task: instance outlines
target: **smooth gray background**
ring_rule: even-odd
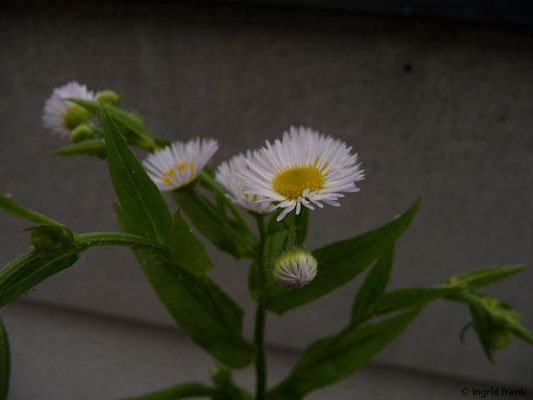
[[[22,203],[55,217],[79,232],[117,228],[111,209],[113,194],[105,163],[96,159],[51,157],[50,152],[66,142],[43,131],[40,119],[42,105],[54,86],[76,79],[97,90],[111,88],[125,94],[124,106],[141,111],[148,126],[159,136],[183,140],[199,135],[217,138],[221,145],[213,165],[237,152],[260,146],[264,139],[274,139],[292,124],[307,125],[346,141],[358,151],[368,175],[360,193],[348,196],[341,207],[313,212],[309,248],[375,227],[406,209],[421,194],[422,206],[411,228],[399,242],[391,287],[438,284],[453,274],[492,263],[531,263],[533,192],[531,188],[533,137],[533,32],[525,29],[361,17],[356,15],[284,10],[159,5],[151,7],[138,3],[127,12],[120,6],[75,6],[25,15],[4,13],[0,19],[0,161],[0,189]],[[382,363],[513,384],[532,384],[533,349],[517,341],[498,355],[495,366],[486,361],[476,339],[469,334],[466,346],[459,343],[458,333],[469,317],[466,307],[440,302],[430,306],[408,331],[376,359]],[[118,316],[158,325],[173,325],[126,248],[91,250],[77,266],[45,282],[29,294],[31,300]],[[285,348],[300,349],[314,339],[336,330],[345,323],[358,281],[317,302],[269,322],[268,342]],[[247,293],[246,264],[214,251],[214,277],[248,311],[247,332],[253,308]],[[528,271],[488,290],[510,302],[523,314],[526,325],[533,327],[532,286],[533,271]],[[26,224],[4,214],[0,218],[0,264],[4,264],[28,249],[27,234],[16,231]],[[10,333],[15,336],[30,334],[20,327]]]

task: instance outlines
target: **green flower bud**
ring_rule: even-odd
[[[497,328],[492,331],[490,335],[490,346],[491,350],[497,351],[502,349],[508,346],[512,340],[512,336],[509,331],[502,327],[503,328]]]
[[[231,384],[232,380],[232,374],[230,370],[226,368],[219,366],[214,369],[211,374],[211,379],[216,386],[221,387],[226,387]]]
[[[302,249],[294,249],[283,253],[275,263],[273,270],[274,277],[277,281],[285,286],[292,288],[299,288],[304,286],[310,282],[316,277],[317,271],[317,261],[311,253]]]
[[[74,243],[74,234],[67,228],[62,226],[46,225],[42,225],[31,229],[31,239],[35,248],[41,250],[58,250],[71,245]]]
[[[90,139],[94,138],[94,134],[93,129],[89,126],[85,124],[82,124],[78,126],[73,130],[72,131],[70,135],[70,141],[73,143],[77,143]]]
[[[63,117],[63,123],[66,128],[71,131],[78,126],[87,122],[91,118],[91,113],[81,106],[77,104],[71,104],[66,110]]]
[[[119,105],[119,104],[121,97],[115,92],[111,90],[104,90],[99,92],[96,96],[96,101],[107,103],[114,105]]]

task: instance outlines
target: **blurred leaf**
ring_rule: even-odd
[[[8,392],[9,388],[10,368],[10,352],[8,339],[8,335],[4,325],[0,319],[0,400],[7,400]]]
[[[474,270],[461,274],[453,276],[448,280],[448,283],[456,285],[461,285],[465,287],[474,288],[485,286],[525,270],[525,265],[518,264],[516,265],[494,265]]]
[[[198,279],[175,264],[143,250],[139,250],[134,252],[151,284],[162,302],[179,325],[190,337],[196,343],[218,360],[232,368],[243,368],[253,360],[253,348],[242,336],[242,324],[243,312],[241,308],[214,283],[206,277]],[[125,232],[133,229],[119,206],[115,204],[115,211],[120,224]]]
[[[135,113],[125,111],[117,107],[107,103],[103,103],[96,101],[72,98],[66,99],[81,106],[95,114],[99,114],[103,108],[111,120],[118,124],[124,129],[124,133],[128,138],[128,139],[141,147],[152,150],[159,146],[156,143],[150,131],[145,126],[141,118]]]
[[[212,268],[211,261],[205,247],[194,234],[185,220],[181,216],[178,210],[173,217],[171,248],[172,254],[175,261],[180,267],[186,270],[193,275],[199,278],[206,275],[207,271]]]
[[[211,376],[212,381],[216,386],[218,390],[212,397],[213,400],[253,400],[253,397],[249,393],[235,385],[232,375],[232,373],[229,369],[219,366],[213,372]]]
[[[363,321],[369,313],[369,310],[373,303],[382,295],[385,290],[389,280],[393,261],[394,246],[392,244],[379,258],[366,277],[362,285],[359,289],[355,298],[352,308],[352,323],[358,323]]]
[[[38,212],[28,209],[15,202],[0,192],[0,208],[13,215],[27,220],[38,224],[49,225],[53,225],[62,226],[62,224],[47,216]]]
[[[216,389],[207,386],[199,383],[187,383],[178,385],[166,389],[137,397],[129,397],[121,400],[175,400],[187,398],[210,397],[216,393]]]
[[[52,155],[64,156],[81,154],[86,155],[99,157],[104,158],[106,154],[105,149],[105,144],[103,139],[90,139],[77,143],[68,145],[60,148],[53,151]]]
[[[316,389],[333,383],[351,374],[359,368],[369,362],[373,356],[396,337],[420,312],[421,308],[416,308],[373,324],[353,325],[349,326],[338,334],[318,341],[312,344],[306,349],[293,370],[286,379],[276,386],[266,397],[270,400],[297,400],[301,399],[310,392]]]
[[[119,131],[116,124],[108,117],[107,108],[101,112],[108,164],[111,177],[115,191],[125,215],[137,234],[145,235],[163,244],[168,244],[170,240],[171,228],[171,216],[167,206],[158,189],[146,173],[144,169],[126,144]]]
[[[390,247],[407,228],[412,220],[418,207],[418,199],[407,211],[387,224],[377,229],[347,240],[340,241],[321,248],[313,252],[319,263],[317,277],[306,286],[295,290],[284,287],[279,284],[273,285],[267,289],[266,307],[273,312],[281,314],[291,309],[309,302],[328,293],[351,280],[364,270],[377,258]]]
[[[237,222],[230,220],[205,198],[199,194],[192,187],[188,186],[179,190],[173,192],[174,197],[181,210],[188,218],[193,225],[219,249],[228,253],[237,258],[252,257],[255,253],[256,240],[252,234],[243,229]]]

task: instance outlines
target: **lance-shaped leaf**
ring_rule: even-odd
[[[175,213],[173,220],[171,247],[173,258],[178,265],[196,277],[203,277],[212,267],[211,261],[204,245],[200,242],[187,223],[181,216],[179,211]]]
[[[137,234],[144,235],[163,244],[168,244],[170,240],[171,226],[171,216],[167,206],[158,189],[146,173],[144,169],[126,144],[116,124],[109,116],[105,108],[101,113],[109,170],[115,191],[127,219]]]
[[[7,400],[9,386],[10,370],[10,352],[7,332],[1,320],[0,321],[0,400]]]
[[[384,313],[422,305],[434,300],[456,293],[462,289],[452,285],[440,285],[442,286],[426,287],[418,287],[399,289],[384,294],[373,303],[370,310],[372,314],[379,315]]]
[[[385,290],[389,280],[393,261],[394,246],[392,244],[376,262],[366,277],[362,285],[359,289],[355,298],[352,308],[352,323],[358,323],[363,321],[370,313],[370,308],[375,301],[382,295]]]
[[[91,139],[80,142],[68,145],[60,148],[53,151],[53,155],[64,156],[82,154],[84,155],[95,156],[103,158],[105,157],[105,144],[103,139]]]
[[[318,273],[315,279],[305,287],[294,290],[278,285],[273,285],[267,290],[266,305],[271,311],[281,314],[291,309],[309,302],[328,293],[351,280],[364,270],[377,258],[390,247],[407,228],[415,215],[419,203],[418,199],[406,212],[387,224],[377,229],[347,240],[340,241],[321,248],[313,252],[318,261]]]
[[[352,325],[342,331],[338,334],[318,341],[307,348],[288,377],[273,389],[266,397],[270,400],[297,400],[301,399],[310,392],[316,389],[333,383],[348,376],[365,364],[386,345],[391,341],[417,316],[421,309],[416,308],[373,324]]]
[[[143,250],[139,250],[134,252],[153,288],[164,305],[179,325],[190,337],[196,343],[218,360],[232,368],[240,368],[249,364],[253,358],[253,348],[242,336],[242,328],[243,310],[213,282],[207,276],[199,279],[189,273],[172,262]],[[119,206],[115,204],[115,211],[120,224],[125,231],[131,231],[132,227]]]
[[[175,400],[189,398],[207,398],[213,396],[217,391],[216,389],[200,383],[185,383],[183,384],[177,385],[152,393],[134,397],[124,398],[120,400]]]
[[[512,265],[493,265],[474,270],[461,274],[453,276],[448,280],[448,283],[456,285],[461,285],[470,288],[475,288],[487,285],[493,283],[522,271],[525,269],[525,265],[521,264],[514,264]]]
[[[47,216],[38,212],[26,208],[15,202],[0,192],[0,208],[13,215],[41,225],[56,225],[61,226],[62,224]]]

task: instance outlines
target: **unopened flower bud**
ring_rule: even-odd
[[[61,226],[43,225],[31,229],[31,239],[35,249],[52,251],[68,247],[74,243],[74,235],[68,228]]]
[[[509,331],[502,327],[503,328],[498,328],[493,331],[490,335],[490,348],[495,351],[501,350],[509,345],[512,339],[512,335]]]
[[[67,129],[71,131],[78,126],[87,122],[91,116],[90,112],[81,106],[77,104],[71,104],[66,110],[63,119],[64,125]]]
[[[73,130],[72,131],[70,135],[70,141],[73,143],[77,143],[90,139],[94,138],[94,134],[93,129],[89,126],[85,124],[83,124],[78,126]]]
[[[299,288],[304,286],[310,282],[316,277],[317,271],[317,261],[311,253],[302,249],[295,249],[286,252],[276,261],[273,270],[273,274],[275,279],[282,284],[288,287],[295,288]]]
[[[114,105],[118,105],[120,101],[120,96],[115,92],[111,90],[104,90],[97,93],[96,97],[96,101],[107,103]]]

